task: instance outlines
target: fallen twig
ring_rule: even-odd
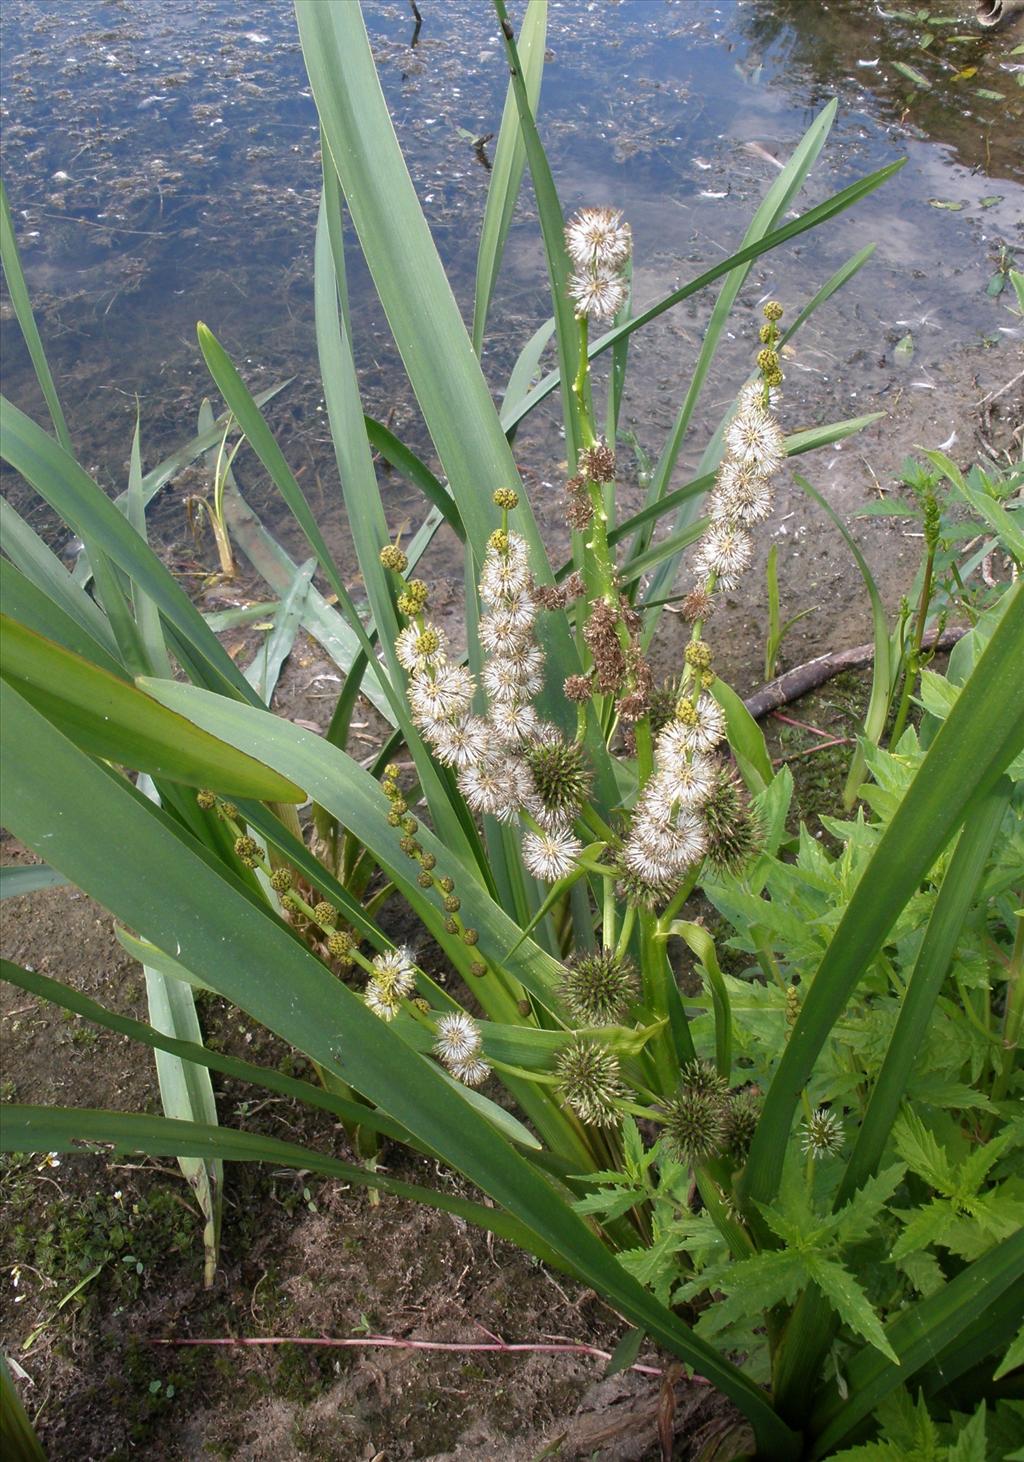
[[[826,654],[786,672],[764,686],[744,702],[746,709],[755,720],[761,720],[771,712],[799,698],[846,670],[860,668],[871,663],[874,655],[874,643],[866,643],[844,651]],[[967,627],[947,628],[938,637],[933,633],[925,637],[921,648],[932,650],[949,650],[967,631]]]

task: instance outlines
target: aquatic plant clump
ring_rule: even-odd
[[[214,1280],[225,1156],[247,1156],[429,1203],[565,1270],[728,1396],[756,1433],[737,1445],[778,1462],[852,1446],[904,1385],[948,1409],[940,1363],[966,1338],[989,1405],[1015,1352],[1010,1297],[1024,1274],[1010,1115],[1020,1094],[1019,801],[1012,785],[1024,744],[1024,567],[1009,475],[964,474],[940,452],[915,490],[927,551],[914,628],[908,606],[881,655],[852,791],[875,779],[855,820],[829,819],[829,844],[793,827],[791,772],[774,762],[754,718],[715,673],[714,607],[751,570],[785,453],[849,436],[864,419],[781,435],[781,305],[740,323],[757,369],[714,435],[723,452],[697,528],[704,480],[671,489],[683,430],[667,438],[642,506],[629,515],[622,482],[623,408],[631,334],[702,285],[696,281],[631,317],[631,230],[615,208],[584,209],[566,221],[543,161],[529,94],[543,56],[544,6],[527,7],[532,54],[525,65],[502,0],[495,0],[520,130],[503,127],[492,179],[471,342],[429,239],[385,108],[358,6],[299,0],[297,13],[328,159],[313,263],[326,412],[366,605],[357,605],[243,376],[205,325],[198,337],[227,418],[204,408],[193,456],[238,433],[270,473],[307,538],[325,582],[297,608],[310,568],[297,569],[272,634],[277,649],[300,618],[335,658],[344,682],[322,738],[268,709],[273,686],[241,669],[138,532],[142,447],[132,453],[130,523],[73,460],[70,435],[29,319],[7,210],[0,249],[56,438],[3,402],[3,453],[77,533],[87,521],[94,597],[15,521],[4,571],[4,729],[11,830],[52,867],[107,904],[146,970],[152,1023],[127,1023],[176,1078],[185,1116],[9,1108],[3,1138],[14,1150],[99,1148],[177,1154],[202,1214],[207,1282]],[[507,147],[524,141],[556,297],[557,368],[528,387],[544,332],[535,334],[499,414],[480,369],[486,314],[517,171]],[[361,411],[338,233],[346,202],[439,460],[440,474]],[[209,1067],[328,1111],[352,1151],[323,1153],[256,1129],[219,1135]],[[563,403],[566,548],[558,563],[517,474],[513,428],[557,385]],[[319,1086],[197,1045],[193,981],[241,1007],[305,1057]],[[884,171],[800,216],[791,204],[829,129],[828,108],[770,188],[757,241],[721,263],[724,276],[871,190]],[[465,550],[466,638],[431,606],[430,574],[420,566],[440,517]],[[967,597],[960,544],[966,505],[1007,556],[1005,595]],[[430,518],[393,542],[374,456],[395,464],[430,499]],[[125,1034],[125,1020],[39,972],[4,964],[4,980]],[[964,609],[970,640],[946,678],[926,666],[928,624]],[[665,607],[683,638],[660,685],[651,646]],[[690,413],[727,321],[713,310],[682,416]],[[382,745],[369,747],[355,716],[361,692],[382,712]],[[419,1156],[400,1180],[381,1159],[383,1142],[406,1141]],[[157,849],[170,904],[141,876]],[[794,331],[854,266],[850,262],[796,317]],[[174,1003],[189,1039],[166,1037],[163,1010]],[[395,947],[412,911],[425,938]],[[119,829],[90,863],[96,825]],[[898,703],[892,748],[882,746],[886,709]],[[940,504],[939,477],[956,493],[955,513]],[[354,102],[366,126],[343,126]]]

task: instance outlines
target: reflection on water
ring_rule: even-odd
[[[983,37],[941,15],[904,18],[858,0],[551,0],[542,123],[565,207],[612,200],[630,216],[637,245],[636,301],[646,303],[736,249],[751,213],[817,109],[838,92],[841,116],[803,197],[813,204],[862,173],[908,153],[899,184],[873,197],[858,213],[755,267],[740,300],[737,339],[730,339],[695,420],[698,451],[747,365],[755,300],[769,289],[796,308],[859,246],[879,241],[873,265],[803,333],[789,366],[791,425],[846,415],[912,390],[930,391],[943,421],[949,359],[981,342],[1002,350],[1009,314],[987,286],[1024,240],[1023,26]],[[311,239],[319,186],[318,132],[289,4],[202,0],[11,0],[3,8],[2,103],[4,171],[25,265],[77,447],[107,486],[121,486],[138,392],[148,463],[190,435],[208,381],[194,342],[195,320],[205,318],[239,361],[254,389],[295,377],[270,414],[281,441],[345,556],[315,363],[311,310]],[[480,0],[418,0],[424,23],[416,36],[407,0],[375,0],[364,7],[387,98],[422,202],[460,302],[471,299],[476,240],[507,78],[490,5]],[[637,342],[626,407],[627,422],[655,454],[677,408],[712,302],[709,296],[671,312]],[[498,392],[520,346],[547,314],[543,263],[528,191],[516,213],[484,364]],[[350,283],[366,407],[424,450],[429,449],[357,250],[350,247]],[[559,477],[557,415],[550,413],[516,440],[527,471],[539,484]],[[8,306],[3,327],[8,394],[32,411],[40,405]],[[158,529],[169,539],[184,534],[182,507],[171,489]],[[900,376],[892,346],[912,339],[913,377]],[[414,503],[393,487],[397,513]]]
[[[777,81],[785,85],[812,83],[840,96],[844,104],[870,109],[877,117],[948,147],[952,157],[994,179],[1024,180],[1024,23],[996,34],[969,23],[967,6],[951,0],[931,7],[869,4],[861,0],[775,0],[742,9],[738,25],[752,50],[769,60]]]

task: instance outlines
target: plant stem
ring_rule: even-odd
[[[905,727],[912,693],[917,677],[923,640],[931,598],[935,548],[929,547],[926,559],[924,577],[910,649],[907,658],[907,665],[900,700],[889,743],[892,748],[897,745]]]

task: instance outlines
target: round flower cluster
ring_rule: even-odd
[[[366,1005],[379,1017],[390,1023],[400,1011],[402,1000],[410,996],[415,988],[416,969],[411,950],[404,946],[374,956],[371,962],[372,971],[365,993]]]
[[[456,768],[459,788],[470,810],[509,822],[524,813],[529,825],[522,842],[524,862],[534,876],[553,882],[571,871],[582,848],[571,827],[590,783],[579,746],[539,719],[533,701],[543,685],[544,655],[533,634],[538,607],[524,539],[516,533],[499,528],[490,539],[478,587],[486,610],[478,625],[478,637],[487,659],[480,679],[489,704],[486,717],[471,712],[477,683],[467,670],[448,661],[443,632],[421,619],[401,631],[395,646],[398,657],[410,674],[409,697],[413,717],[440,762]]]
[[[607,208],[583,208],[576,213],[565,228],[565,243],[574,270],[568,286],[578,317],[590,319],[613,319],[626,300],[626,284],[623,272],[629,260],[632,247],[631,232],[620,211]]]
[[[585,1124],[600,1126],[616,1126],[621,1116],[617,1103],[631,1095],[621,1079],[618,1059],[613,1053],[598,1043],[576,1035],[558,1054],[556,1061],[559,1091],[565,1102]]]
[[[452,1076],[462,1083],[472,1087],[480,1085],[490,1073],[490,1068],[480,1056],[482,1037],[478,1023],[462,1010],[442,1015],[437,1023],[434,1050]]]

